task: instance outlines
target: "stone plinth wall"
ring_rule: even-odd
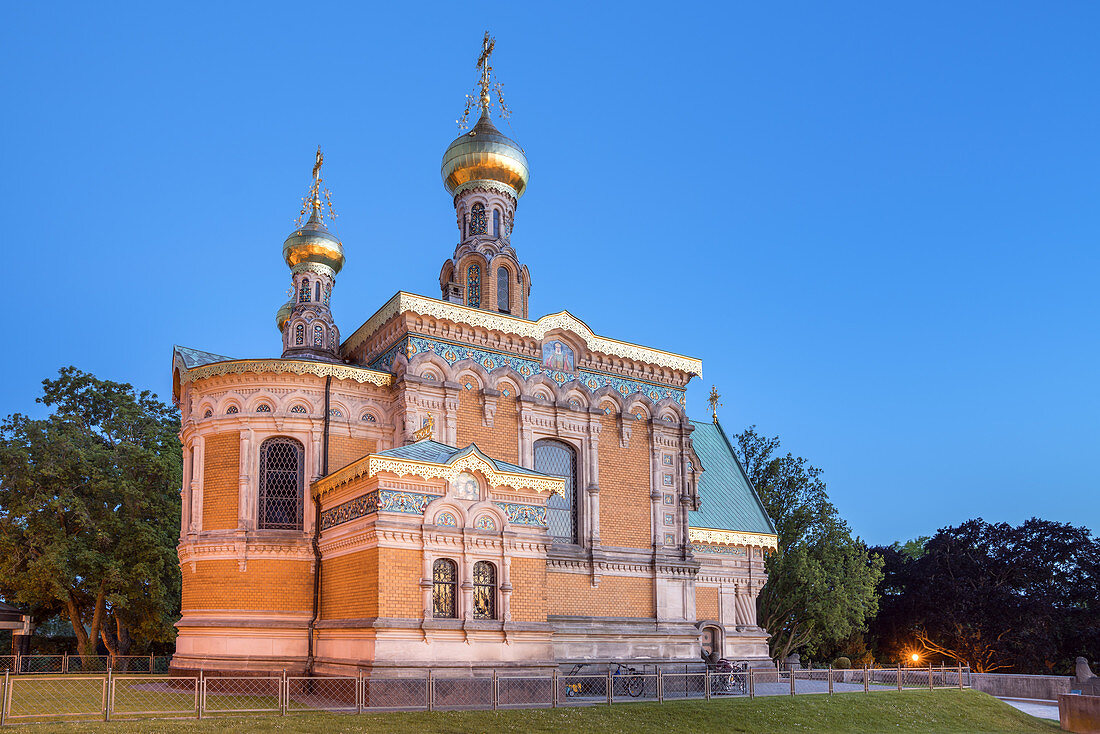
[[[1063,730],[1080,734],[1100,734],[1100,696],[1068,695],[1063,694],[1058,696],[1058,701],[1060,725]]]
[[[1073,686],[1073,676],[1018,675],[1014,674],[975,673],[971,674],[971,687],[994,696],[1015,698],[1057,701],[1059,695],[1069,693]]]

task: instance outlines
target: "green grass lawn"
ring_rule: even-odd
[[[247,715],[201,720],[150,720],[28,725],[18,727],[29,734],[41,732],[95,733],[142,734],[279,732],[393,734],[412,732],[419,734],[490,732],[519,732],[526,734],[554,732],[614,734],[621,731],[658,734],[708,732],[750,732],[754,734],[813,732],[844,734],[894,732],[952,733],[1013,732],[1059,732],[1058,724],[1033,718],[985,694],[969,690],[863,693],[725,700],[627,704],[566,709],[342,715],[338,714],[266,715]]]

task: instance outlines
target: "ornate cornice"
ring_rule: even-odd
[[[292,274],[296,274],[304,272],[310,272],[335,279],[336,271],[329,266],[322,263],[317,263],[308,261],[304,261],[298,263],[291,267]]]
[[[500,182],[484,179],[477,179],[463,183],[456,187],[453,198],[456,203],[461,195],[466,192],[480,189],[497,193],[511,198],[514,206],[518,200],[516,190],[509,186]]]
[[[777,535],[762,534],[690,527],[689,532],[689,539],[694,542],[723,544],[728,545],[741,545],[777,549]]]
[[[237,360],[213,363],[196,367],[189,370],[180,369],[180,383],[192,382],[211,377],[234,374],[257,373],[288,374],[304,375],[309,374],[321,377],[331,376],[337,379],[344,379],[381,386],[390,386],[393,381],[393,375],[384,372],[341,364],[316,361],[281,359],[265,359],[261,360]]]
[[[444,464],[439,464],[375,454],[368,455],[337,471],[313,483],[312,490],[315,496],[322,497],[340,486],[360,477],[372,477],[383,472],[403,476],[416,476],[426,480],[439,477],[451,483],[462,471],[477,471],[483,474],[491,487],[501,486],[516,489],[528,489],[540,492],[561,493],[564,489],[564,478],[501,471],[474,450]]]
[[[404,292],[398,292],[345,341],[341,352],[347,354],[361,345],[388,320],[399,313],[409,312],[539,340],[554,329],[561,329],[579,335],[591,351],[681,371],[694,375],[701,375],[702,366],[700,360],[660,350],[598,336],[582,321],[565,310],[533,321],[442,301]]]

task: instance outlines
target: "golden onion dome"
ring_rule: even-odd
[[[281,333],[284,326],[289,319],[294,304],[294,300],[289,300],[279,308],[276,315],[276,322],[277,330]]]
[[[487,109],[483,113],[473,129],[453,141],[444,153],[441,171],[442,178],[449,193],[453,194],[459,185],[473,181],[482,180],[495,181],[506,185],[515,191],[517,199],[523,194],[529,179],[529,170],[526,156],[518,144],[498,131],[489,119]]]
[[[336,273],[340,272],[345,260],[341,242],[326,229],[320,215],[320,202],[315,199],[312,213],[308,221],[285,239],[283,247],[283,255],[287,265],[292,267],[303,262],[311,262],[327,265]]]

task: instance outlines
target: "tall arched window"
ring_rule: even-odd
[[[315,324],[313,332],[313,344],[315,347],[322,348],[324,347],[323,330],[321,324]]]
[[[473,574],[473,615],[475,619],[497,619],[496,606],[496,569],[493,563],[483,561],[474,563]]]
[[[274,437],[264,441],[260,448],[259,498],[258,525],[260,529],[278,529],[301,530],[303,525],[304,450],[301,443],[289,437]]]
[[[562,495],[552,494],[547,500],[548,533],[556,540],[567,543],[578,543],[576,453],[570,444],[550,439],[535,441],[534,450],[536,471],[566,479]]]
[[[509,274],[508,269],[502,266],[498,268],[497,275],[497,290],[498,310],[503,313],[510,313]]]
[[[499,239],[500,235],[500,213],[499,209],[493,209],[493,236]]]
[[[457,618],[457,601],[456,597],[457,583],[457,567],[454,561],[447,559],[437,559],[433,565],[433,616],[437,618]]]
[[[469,265],[467,273],[466,291],[467,305],[473,307],[480,307],[481,288],[480,277],[480,265],[476,262]]]
[[[481,235],[485,234],[487,229],[484,203],[478,202],[471,207],[470,228],[469,235]]]
[[[315,289],[314,302],[321,302],[321,284],[318,280],[315,284]]]
[[[299,294],[299,302],[309,302],[310,299],[309,284],[308,280],[303,278],[300,285]]]
[[[300,323],[295,326],[295,345],[298,346],[304,345],[304,325]]]

